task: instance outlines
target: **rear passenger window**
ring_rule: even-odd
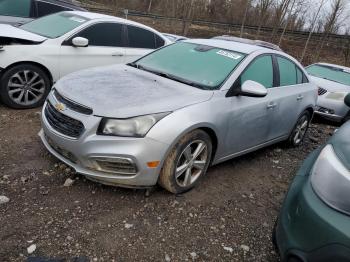
[[[265,56],[259,57],[250,64],[246,70],[241,76],[241,86],[245,81],[250,80],[257,82],[261,84],[267,88],[269,88],[273,87],[273,69],[272,56],[269,55]]]
[[[37,0],[38,16],[39,17],[40,17],[55,13],[63,11],[71,11],[71,9],[67,8],[52,4],[44,2],[38,1]]]
[[[287,59],[281,57],[277,57],[278,64],[279,68],[280,76],[280,86],[284,86],[295,85],[298,83],[297,78],[297,69],[295,64],[291,61]],[[301,76],[301,82],[302,80],[302,74]]]
[[[303,74],[301,70],[297,67],[296,66],[297,76],[297,84],[302,84],[303,82]]]
[[[96,46],[117,47],[121,47],[123,46],[122,35],[122,26],[121,24],[113,23],[100,23],[91,26],[78,33],[75,37],[83,37],[89,40],[89,46]]]
[[[127,26],[128,32],[129,47],[134,48],[155,49],[156,47],[156,37],[154,33],[150,31],[138,27],[132,26]]]
[[[156,48],[159,48],[165,45],[165,41],[159,36],[155,34],[156,44]]]

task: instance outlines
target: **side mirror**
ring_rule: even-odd
[[[76,37],[72,39],[72,45],[75,47],[87,47],[89,44],[89,40],[85,38],[81,37]]]
[[[345,96],[344,102],[349,108],[350,106],[350,92],[347,96]]]
[[[265,97],[268,93],[268,91],[266,87],[265,87],[261,84],[257,82],[249,80],[248,80],[244,82],[241,88],[240,96],[255,97]]]

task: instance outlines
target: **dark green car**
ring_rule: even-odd
[[[310,262],[314,261],[329,262],[333,261],[337,262],[350,261],[350,141],[350,121],[344,124],[324,146],[309,155],[298,172],[290,188],[285,200],[276,224],[273,235],[274,242],[277,247],[281,257],[282,261],[292,262],[301,261]],[[346,98],[346,104],[350,107],[350,94]]]

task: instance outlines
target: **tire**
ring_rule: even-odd
[[[0,96],[3,103],[9,107],[16,109],[24,109],[35,108],[41,106],[44,102],[51,88],[51,82],[48,75],[39,67],[34,65],[28,64],[21,64],[13,67],[4,72],[1,79],[0,90]]]
[[[305,111],[299,118],[292,131],[290,136],[287,141],[288,145],[292,147],[297,147],[301,145],[304,139],[308,129],[311,120],[311,116],[309,112],[307,111]],[[299,134],[297,138],[297,133]]]
[[[161,171],[158,183],[161,186],[172,193],[177,194],[185,193],[195,187],[199,182],[201,178],[205,175],[211,161],[212,149],[212,144],[210,136],[205,132],[201,130],[194,130],[181,138],[178,142],[171,150],[165,161]],[[195,150],[200,151],[198,155]]]

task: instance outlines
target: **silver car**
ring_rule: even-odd
[[[350,68],[344,67],[342,66],[324,63],[318,63],[309,66],[306,69],[310,76],[310,80],[314,82],[319,88],[319,95],[317,103],[317,107],[315,113],[325,118],[338,122],[344,122],[350,119],[350,108],[344,104],[344,100],[345,96],[350,92]]]
[[[97,68],[74,73],[58,81],[49,95],[43,109],[41,139],[49,151],[58,158],[88,178],[105,184],[129,187],[152,187],[158,183],[172,193],[181,193],[195,187],[206,172],[208,167],[272,144],[287,140],[293,147],[301,144],[313,114],[317,96],[317,87],[309,81],[307,74],[296,60],[282,52],[254,45],[218,40],[186,40],[160,49],[130,64]]]

